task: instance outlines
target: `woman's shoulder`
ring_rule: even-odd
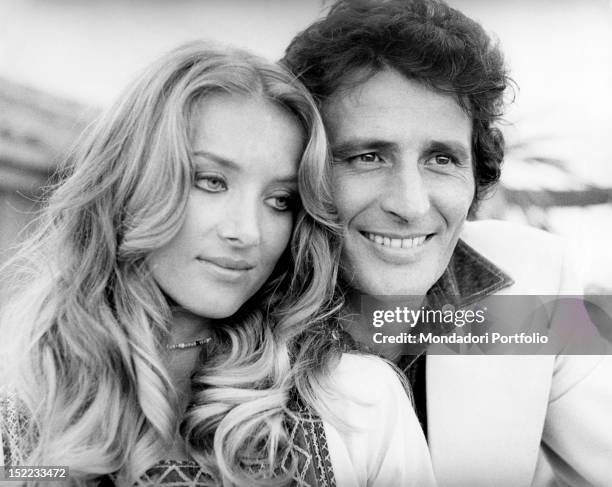
[[[380,430],[388,427],[381,422],[395,422],[394,418],[407,416],[411,423],[413,416],[418,425],[410,397],[409,387],[393,365],[378,356],[356,353],[344,353],[335,367],[331,371],[320,402],[322,419],[340,431],[363,432],[371,428]]]
[[[337,365],[330,373],[330,380],[337,395],[371,402],[374,396],[379,402],[386,396],[399,394],[407,397],[407,392],[397,371],[388,361],[376,356],[357,353],[343,353]]]
[[[362,374],[367,378],[383,376],[394,371],[387,361],[375,355],[355,352],[343,352],[337,365],[338,373],[349,374]]]
[[[429,452],[423,433],[413,408],[407,389],[393,365],[378,357],[362,354],[344,353],[330,376],[330,391],[323,402],[330,416],[323,416],[331,461],[338,486],[364,486],[391,487],[397,485],[408,485],[431,486],[435,485]]]

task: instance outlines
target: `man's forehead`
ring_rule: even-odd
[[[373,137],[378,133],[390,137],[402,134],[404,127],[410,126],[424,132],[428,132],[432,137],[455,138],[469,145],[471,138],[472,123],[470,118],[452,95],[433,90],[422,83],[408,78],[394,70],[386,69],[367,76],[361,72],[352,76],[326,100],[322,107],[322,113],[332,141],[350,132],[351,136]]]

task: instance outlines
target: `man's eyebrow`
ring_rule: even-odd
[[[355,152],[363,150],[375,152],[376,151],[393,151],[397,149],[397,144],[393,142],[390,142],[379,139],[361,138],[353,138],[337,143],[331,143],[331,150],[334,157],[340,157],[344,155],[350,155]]]
[[[462,159],[469,159],[471,156],[471,152],[469,148],[464,144],[458,141],[446,140],[431,140],[425,147],[428,152],[450,152]]]
[[[225,166],[238,171],[239,166],[236,162],[213,153],[201,150],[197,150],[192,153],[194,156],[198,156],[203,157],[216,163]]]

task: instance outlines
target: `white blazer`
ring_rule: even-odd
[[[436,478],[440,487],[612,486],[612,355],[570,355],[476,356],[432,355],[427,357],[426,384],[429,444]],[[497,294],[582,294],[580,280],[560,239],[545,232],[504,222],[481,221],[466,223],[461,237],[465,242],[508,274],[516,282]]]

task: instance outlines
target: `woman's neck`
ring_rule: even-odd
[[[191,390],[191,376],[202,358],[202,346],[197,346],[168,350],[166,365],[179,400],[179,409],[181,415],[190,400]],[[212,329],[211,320],[201,317],[181,308],[175,307],[172,311],[172,319],[170,325],[170,335],[168,344],[172,345],[180,343],[190,343],[200,339],[204,339],[212,336]]]
[[[172,308],[172,317],[170,325],[170,333],[169,344],[188,343],[201,339],[210,337],[212,334],[211,320],[196,315],[182,308]]]

